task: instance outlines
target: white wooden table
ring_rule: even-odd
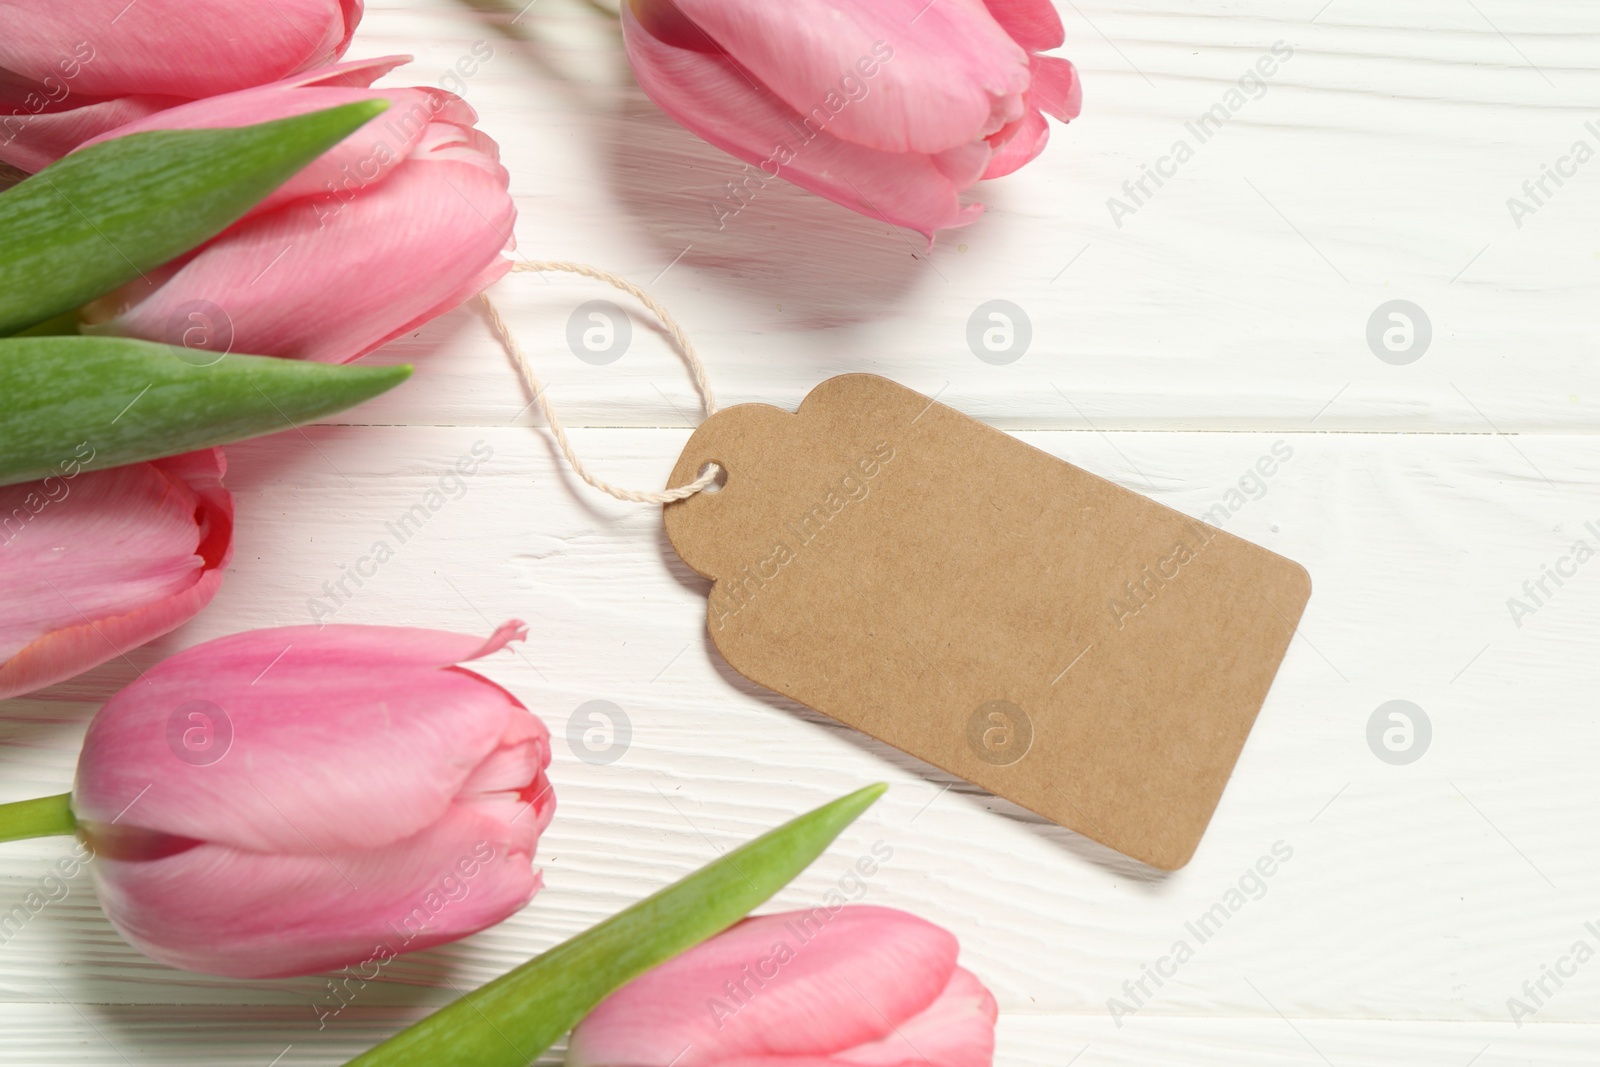
[[[1535,206],[1522,191],[1582,141],[1600,149],[1600,11],[1575,0],[1241,0],[1209,3],[1062,1],[1070,56],[1083,68],[1087,108],[1034,165],[985,189],[986,218],[935,245],[775,184],[719,232],[707,202],[740,167],[658,114],[630,80],[614,21],[581,0],[414,2],[372,6],[350,55],[416,54],[391,82],[434,82],[479,40],[494,51],[464,89],[512,169],[521,255],[596,262],[653,289],[696,337],[722,401],[794,405],[818,380],[849,370],[880,372],[1197,516],[1280,440],[1294,455],[1226,527],[1307,565],[1317,585],[1306,617],[1197,858],[1171,877],[1154,873],[742,680],[720,661],[703,634],[704,586],[666,545],[658,511],[596,497],[565,470],[478,313],[458,309],[373,358],[418,365],[409,385],[335,422],[229,449],[239,510],[235,559],[219,597],[198,619],[125,661],[0,708],[0,799],[66,789],[82,730],[100,700],[176,649],[243,628],[310,622],[308,601],[479,441],[494,457],[337,615],[338,622],[399,623],[482,632],[513,615],[531,623],[530,642],[483,665],[553,727],[558,815],[539,851],[548,886],[524,912],[477,938],[405,959],[319,1032],[323,980],[226,982],[156,966],[119,941],[83,879],[0,948],[0,1060],[8,1064],[337,1065],[379,1037],[797,812],[873,779],[890,780],[890,795],[776,903],[808,906],[877,840],[895,850],[865,897],[948,925],[1002,1005],[997,1063],[1020,1065],[1591,1065],[1600,1060],[1600,959],[1586,963],[1521,1021],[1506,1003],[1600,928],[1599,564],[1587,564],[1523,619],[1506,605],[1581,538],[1600,548],[1600,336],[1600,161],[1588,162]],[[623,358],[604,366],[576,359],[564,340],[574,307],[618,294],[583,279],[519,274],[496,292],[595,468],[625,485],[660,485],[698,409],[681,365],[640,313]],[[609,766],[578,760],[564,737],[573,710],[594,699],[626,710],[632,745]],[[1024,309],[1033,337],[1021,359],[992,366],[967,346],[968,317],[995,298]],[[1413,701],[1432,725],[1422,758],[1396,766],[1368,747],[1368,719],[1387,700]],[[1368,318],[1393,299],[1423,309],[1432,343],[1411,363],[1381,360],[1367,341]],[[1202,145],[1185,129],[1279,41],[1294,51],[1261,93]],[[1185,931],[1279,841],[1293,857],[1204,945]],[[43,840],[0,850],[0,911],[21,899],[67,845]],[[1195,954],[1128,1016],[1108,1010],[1184,937]],[[1137,205],[1122,191],[1188,137],[1195,155]]]

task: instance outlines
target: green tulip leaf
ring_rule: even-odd
[[[771,831],[427,1017],[352,1061],[346,1067],[526,1067],[613,991],[634,978],[728,928],[796,877],[854,820],[886,790],[881,783],[847,795]]]
[[[148,131],[104,142],[70,154],[0,194],[0,336],[8,335],[83,304],[145,274],[220,233],[281,184],[387,107],[386,100],[368,100],[246,128]]]
[[[84,467],[103,468],[178,454],[282,430],[349,408],[391,388],[410,376],[410,366],[355,367],[260,356],[216,353],[115,337],[57,336],[0,339],[0,396],[6,399],[0,414],[0,485],[31,481]]]

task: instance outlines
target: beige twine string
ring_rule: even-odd
[[[484,292],[481,297],[491,327],[517,365],[563,454],[575,473],[589,485],[620,500],[642,503],[663,504],[685,499],[705,489],[719,478],[720,468],[712,463],[693,481],[683,486],[662,491],[638,491],[618,487],[591,473],[576,455],[565,428],[546,397],[546,391],[488,293]],[[718,409],[702,363],[686,333],[660,302],[644,290],[616,274],[589,265],[565,261],[520,261],[513,264],[512,271],[559,271],[581,275],[605,282],[631,295],[652,312],[666,329],[683,359],[700,394],[707,418]]]

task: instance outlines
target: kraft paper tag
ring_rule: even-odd
[[[665,506],[665,529],[684,562],[712,581],[707,622],[717,649],[740,674],[1156,868],[1176,869],[1192,858],[1311,594],[1308,574],[1285,558],[1129,491],[881,377],[853,373],[817,385],[795,413],[756,403],[721,410],[698,427],[668,483],[685,484],[711,461],[728,472],[724,487]]]

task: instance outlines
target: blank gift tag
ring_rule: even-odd
[[[816,386],[795,414],[757,403],[721,410],[697,428],[677,464],[670,484],[685,484],[711,462],[727,471],[726,485],[665,506],[668,536],[685,563],[714,582],[708,605],[709,632],[722,655],[741,674],[1145,863],[1170,871],[1192,858],[1310,596],[1309,575],[1291,561],[1104,480],[881,377],[854,373]]]

